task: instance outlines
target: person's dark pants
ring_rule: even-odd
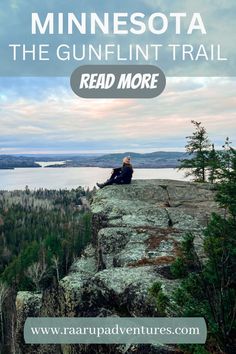
[[[123,184],[125,183],[121,180],[116,179],[118,178],[111,178],[107,180],[103,185],[105,186],[115,184]]]
[[[116,169],[112,174],[110,178],[104,183],[104,186],[115,184],[122,184],[122,180],[118,181],[120,180],[117,180],[118,175],[119,177],[120,171],[116,171]]]
[[[121,171],[121,169],[119,168],[115,169],[114,169],[111,175],[110,179],[113,179],[120,175]]]

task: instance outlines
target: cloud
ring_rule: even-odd
[[[185,142],[185,137],[191,133],[192,127],[190,123],[192,119],[202,122],[217,145],[222,145],[226,136],[230,135],[231,139],[235,142],[236,112],[236,100],[235,96],[236,78],[168,78],[166,89],[161,96],[151,100],[117,99],[81,99],[74,95],[69,85],[69,80],[63,79],[1,79],[0,86],[0,100],[1,104],[0,115],[0,149],[25,149],[29,152],[34,149],[49,150],[77,151],[86,150],[127,150],[134,149],[138,150],[168,148],[183,149]]]
[[[133,0],[108,1],[102,0],[79,1],[49,0],[11,0],[0,2],[0,14],[1,24],[0,33],[1,65],[0,69],[1,75],[31,75],[36,72],[40,75],[68,75],[79,65],[92,63],[87,60],[80,62],[72,61],[68,62],[62,61],[55,61],[54,49],[61,43],[74,44],[79,47],[83,44],[92,44],[96,47],[100,44],[120,44],[122,52],[128,53],[128,44],[138,44],[142,46],[146,44],[162,44],[166,47],[168,43],[191,43],[196,45],[195,54],[200,43],[205,44],[209,54],[209,43],[222,44],[222,55],[230,59],[226,62],[218,62],[189,60],[183,63],[180,54],[180,59],[173,62],[169,51],[165,51],[158,62],[154,62],[152,54],[148,63],[157,64],[169,75],[176,76],[190,75],[207,76],[217,75],[221,76],[235,73],[236,62],[235,49],[231,39],[235,37],[235,18],[236,4],[234,0],[217,1],[205,0],[192,1],[186,0],[172,1],[160,0],[156,1],[148,0],[140,0],[134,5]],[[73,35],[43,35],[31,36],[31,12],[38,12],[44,19],[47,12],[64,13],[73,12],[79,16],[82,11],[86,13],[97,12],[100,16],[105,12],[111,13],[111,34],[105,36],[99,29],[95,35],[81,35],[77,32]],[[168,18],[168,29],[164,35],[154,35],[149,31],[140,36],[130,33],[126,36],[112,34],[112,16],[114,12],[128,13],[141,12],[145,14],[146,18],[153,12],[164,12]],[[19,66],[11,58],[10,51],[8,47],[9,43],[25,43],[30,46],[34,43],[49,43],[52,47],[50,54],[51,62],[43,62],[39,63],[36,61],[18,62]],[[197,31],[190,35],[187,34],[187,29],[190,23],[193,12],[200,12],[207,30],[207,35],[203,35]],[[181,36],[176,35],[174,19],[168,15],[172,12],[186,12],[187,16],[183,20],[181,26]],[[55,25],[57,28],[57,21],[55,15]],[[127,26],[128,30],[130,26],[129,20]],[[109,64],[113,63],[111,58]],[[154,24],[158,27],[159,23]]]

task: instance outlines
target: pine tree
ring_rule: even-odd
[[[207,133],[204,127],[202,127],[201,123],[193,120],[191,122],[194,126],[195,130],[192,135],[187,137],[188,141],[185,147],[188,154],[190,158],[184,159],[180,161],[181,163],[179,169],[191,169],[185,173],[187,177],[193,175],[196,182],[205,182],[207,178],[206,179],[206,174],[208,163],[210,144]]]
[[[221,161],[222,165],[217,173],[219,179],[218,184],[218,190],[216,198],[225,210],[224,215],[218,215],[213,213],[210,221],[204,232],[204,249],[206,257],[204,262],[199,258],[194,248],[193,237],[186,236],[182,248],[182,256],[171,267],[174,276],[181,277],[185,277],[177,291],[175,291],[172,301],[176,304],[175,315],[182,316],[201,316],[206,319],[208,327],[208,339],[207,348],[210,353],[218,353],[223,352],[229,354],[236,352],[236,241],[236,151],[231,146],[227,138],[224,152],[221,155]],[[194,348],[190,353],[197,353]]]
[[[225,144],[223,147],[224,149],[222,153],[220,162],[221,166],[218,172],[218,176],[219,184],[218,189],[217,200],[224,209],[230,213],[233,218],[236,219],[236,151],[231,145],[229,138],[226,138]]]
[[[209,182],[213,184],[214,183],[216,182],[217,178],[218,171],[220,167],[220,159],[219,155],[216,151],[213,143],[212,145],[210,153],[209,151],[208,162],[208,178]]]

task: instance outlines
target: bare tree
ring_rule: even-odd
[[[31,266],[30,265],[26,271],[26,275],[30,278],[34,285],[35,285],[36,291],[40,291],[40,283],[44,276],[45,276],[47,269],[47,267],[45,263],[41,264],[40,262],[35,262]]]
[[[15,330],[15,322],[16,320],[14,314],[12,314],[11,319],[11,347],[12,353],[16,353],[16,345]]]
[[[1,333],[2,343],[4,343],[4,329],[3,312],[3,305],[5,300],[9,293],[9,288],[6,283],[0,282],[0,321]]]
[[[57,283],[58,281],[59,283],[60,277],[59,269],[60,263],[60,261],[58,256],[54,255],[52,258],[53,266],[56,270]]]

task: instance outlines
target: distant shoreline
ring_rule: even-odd
[[[112,169],[118,167],[113,165],[114,166],[105,165],[107,166],[93,165],[83,165],[77,166],[59,165],[49,165],[44,167],[45,168],[87,168],[85,167],[92,168],[101,168],[103,169],[110,168]],[[160,169],[173,168],[177,168],[180,166],[178,165],[174,166],[172,165],[154,166],[145,165],[147,166],[135,165],[133,165],[134,168],[141,169]]]
[[[87,167],[112,168],[119,167],[122,163],[124,156],[130,156],[134,168],[142,168],[146,169],[149,168],[153,169],[172,168],[179,167],[181,158],[186,158],[186,154],[182,152],[171,152],[160,151],[156,152],[143,154],[130,152],[101,155],[86,156],[84,155],[73,155],[69,156],[61,155],[52,155],[49,157],[39,155],[31,156],[5,155],[0,155],[0,169],[31,168],[57,168],[80,167]]]
[[[0,170],[14,170],[23,168],[25,169],[29,169],[34,168],[34,169],[53,168],[87,168],[98,168],[105,169],[110,168],[112,169],[116,167],[117,166],[112,166],[88,165],[73,166],[61,165],[49,165],[44,167],[42,166],[28,166],[8,167],[1,167],[0,165]],[[134,168],[139,169],[161,169],[172,168],[174,169],[179,167],[179,165],[174,166],[174,165],[153,166],[145,165],[147,166],[138,166],[134,165]]]

